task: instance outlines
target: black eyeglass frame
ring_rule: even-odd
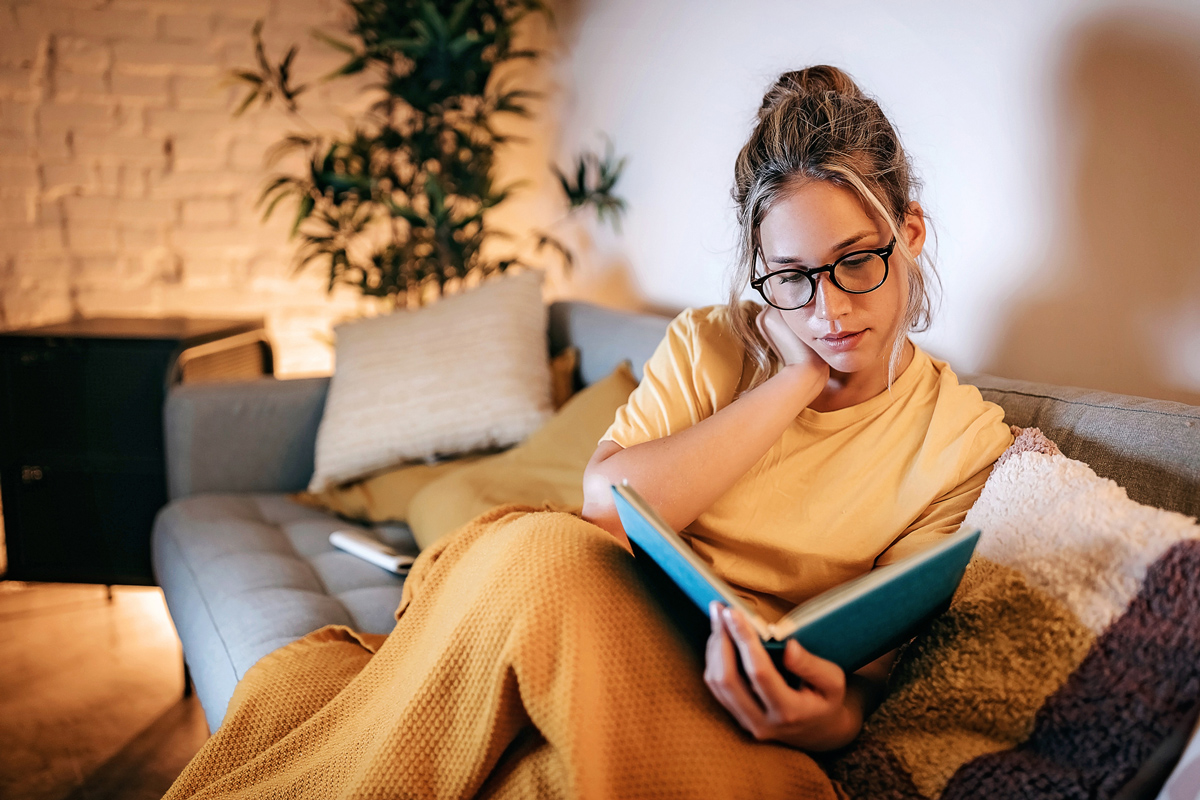
[[[890,272],[889,259],[895,247],[897,240],[894,236],[890,243],[882,248],[860,250],[845,254],[834,262],[821,267],[808,270],[789,268],[774,271],[752,280],[750,284],[768,304],[780,310],[794,310],[805,307],[815,300],[817,289],[816,276],[822,273],[828,273],[831,281],[839,290],[852,294],[864,294],[874,291],[885,283]],[[875,254],[881,257],[885,267],[883,276],[879,283],[870,289],[856,291],[845,288],[837,281],[835,270],[838,265],[847,259],[867,253]],[[770,278],[785,273],[793,273],[805,276],[810,283],[811,293],[810,299],[800,306],[790,307],[781,307],[772,302],[763,289],[763,284]],[[765,264],[766,260],[759,247],[759,255]]]

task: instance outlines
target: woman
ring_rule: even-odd
[[[929,303],[920,258],[927,231],[908,162],[897,136],[879,108],[839,69],[821,66],[782,75],[763,100],[757,126],[737,159],[734,194],[741,228],[741,267],[727,306],[683,312],[646,368],[646,376],[599,445],[586,472],[584,517],[627,544],[607,487],[626,479],[770,622],[826,588],[920,549],[956,529],[982,489],[992,463],[1012,441],[999,406],[983,401],[975,387],[960,386],[950,368],[916,348],[906,334],[928,321]],[[890,654],[851,676],[789,641],[784,664],[806,682],[798,691],[786,686],[747,621],[729,609],[713,610],[704,677],[715,697],[752,735],[815,751],[839,748],[853,739],[885,686]],[[760,292],[766,306],[738,302],[748,283]],[[749,681],[737,674],[739,656]]]
[[[178,779],[167,797],[835,797],[833,787],[806,751],[834,749],[852,740],[885,685],[889,656],[848,677],[836,666],[789,645],[784,665],[803,680],[799,690],[790,690],[742,619],[714,608],[703,667],[636,573],[610,499],[609,484],[626,478],[762,615],[773,618],[823,590],[923,547],[957,528],[1010,439],[1001,411],[908,341],[906,333],[926,321],[928,309],[920,258],[926,230],[903,149],[877,106],[839,69],[816,67],[783,75],[764,98],[757,127],[736,161],[735,192],[742,232],[741,270],[728,305],[686,311],[672,323],[639,385],[600,443],[587,469],[582,515],[509,506],[493,509],[421,553],[407,581],[393,632],[382,638],[331,625],[264,656],[237,685],[223,724]],[[739,302],[747,282],[761,293],[766,306]]]

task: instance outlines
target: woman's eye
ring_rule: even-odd
[[[800,282],[805,280],[804,273],[784,273],[779,276],[779,281],[784,284]]]
[[[871,260],[872,256],[870,255],[864,255],[851,258],[841,262],[840,266],[850,268],[860,268],[866,265]]]

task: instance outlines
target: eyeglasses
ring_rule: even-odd
[[[885,248],[857,251],[847,254],[830,264],[809,270],[795,269],[785,269],[768,273],[751,281],[750,285],[757,290],[767,303],[780,310],[792,310],[804,307],[814,299],[817,285],[816,276],[822,273],[828,273],[834,285],[842,291],[853,294],[863,294],[875,290],[885,282],[888,275],[888,260],[896,244],[894,236]]]

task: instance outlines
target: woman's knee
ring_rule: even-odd
[[[629,553],[606,531],[572,514],[561,512],[542,511],[525,514],[505,527],[504,538],[509,557],[533,579],[549,579],[573,581],[584,580],[588,581],[603,580],[615,573],[625,573],[631,560]]]

